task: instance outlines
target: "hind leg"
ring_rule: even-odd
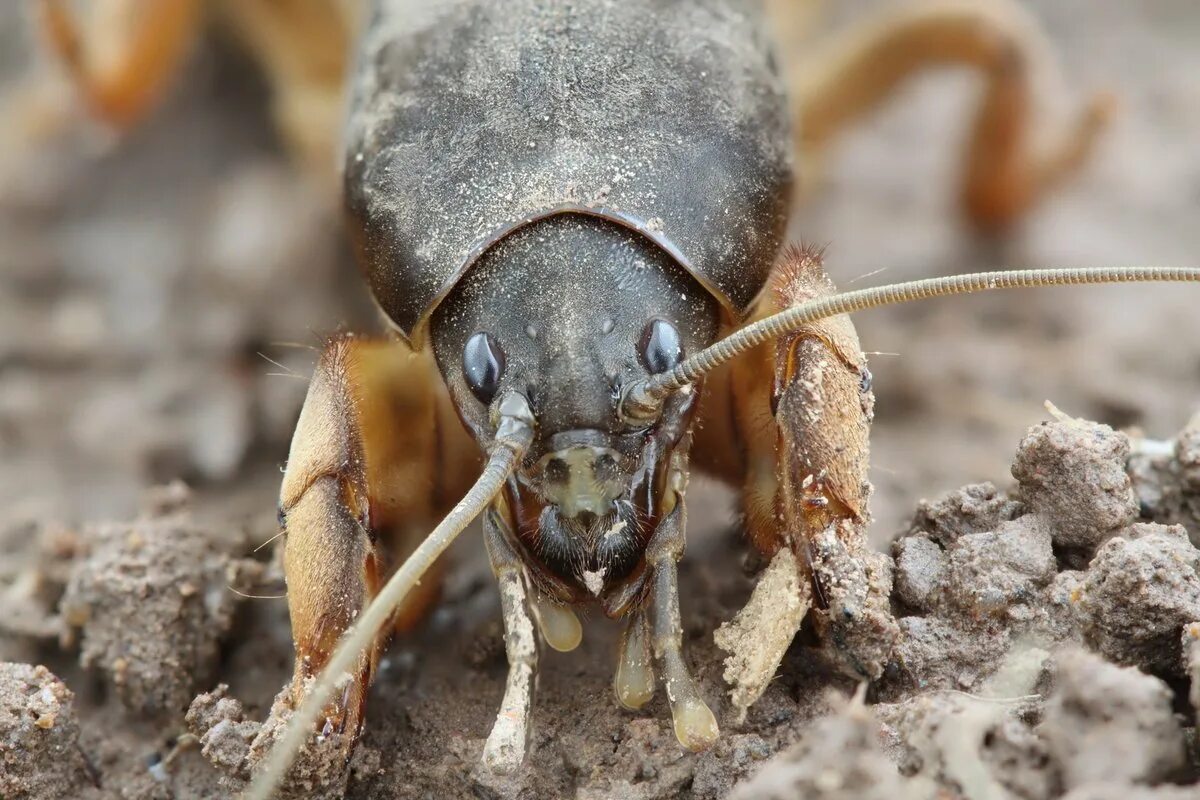
[[[867,545],[868,435],[873,408],[870,375],[853,326],[847,317],[836,317],[807,326],[763,346],[711,377],[707,391],[730,409],[726,443],[697,441],[696,453],[741,452],[742,503],[747,534],[753,547],[770,562],[745,610],[717,633],[718,644],[731,655],[726,664],[734,705],[743,712],[765,689],[806,615],[811,615],[833,662],[858,679],[878,678],[899,632],[889,612],[890,575],[885,558]],[[815,251],[791,250],[783,255],[749,321],[754,321],[800,302],[834,292]]]
[[[110,124],[122,129],[132,127],[151,109],[164,92],[188,53],[202,26],[202,0],[102,0],[92,4],[90,15],[82,29],[68,8],[66,0],[41,0],[39,21],[49,46],[61,61],[93,113]]]
[[[1021,8],[1008,0],[922,0],[881,16],[841,35],[809,56],[793,71],[801,151],[806,157],[816,154],[844,128],[886,99],[907,78],[928,67],[965,66],[981,71],[986,83],[967,146],[961,198],[967,217],[980,229],[999,229],[1013,222],[1087,159],[1110,114],[1112,102],[1107,96],[1093,97],[1070,126],[1059,130],[1037,113],[1038,94],[1055,82],[1056,67],[1040,30]]]
[[[326,663],[343,632],[371,600],[392,570],[436,523],[437,515],[453,502],[458,483],[472,478],[479,468],[464,444],[431,358],[396,342],[341,336],[329,342],[318,364],[297,426],[281,490],[280,517],[286,535],[284,557],[292,631],[296,649],[294,679],[285,706],[294,708]],[[375,647],[363,655],[356,673],[322,720],[322,732],[345,734],[344,744],[351,747],[362,725],[366,692],[391,626],[379,632]],[[433,574],[397,612],[394,620],[402,627],[412,626],[436,596],[438,577]]]
[[[338,136],[341,129],[346,72],[351,46],[366,4],[360,0],[218,0],[218,8],[223,20],[259,63],[272,87],[272,113],[277,126],[292,155],[307,172],[331,187],[337,185],[336,160]]]
[[[332,187],[335,180],[336,145],[349,49],[364,10],[362,0],[97,0],[86,17],[79,21],[69,10],[69,0],[40,0],[40,23],[48,44],[67,70],[93,114],[123,131],[133,127],[160,101],[200,35],[207,17],[213,17],[235,35],[262,69],[272,87],[272,111],[281,134],[295,158],[309,172]]]

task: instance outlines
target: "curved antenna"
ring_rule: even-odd
[[[348,630],[304,700],[288,722],[284,735],[275,743],[265,763],[244,795],[244,800],[268,800],[278,787],[314,728],[317,718],[328,703],[337,685],[371,644],[394,610],[404,599],[437,558],[477,516],[483,512],[502,489],[533,440],[534,418],[524,397],[514,392],[503,397],[498,407],[499,424],[490,457],[476,483],[435,529],[408,558]]]
[[[621,413],[626,419],[643,421],[656,418],[669,395],[688,386],[713,369],[765,342],[820,319],[877,307],[931,298],[1000,289],[1111,283],[1178,281],[1200,281],[1200,269],[1161,267],[1103,267],[1099,268],[1060,268],[983,272],[924,279],[841,293],[808,301],[755,322],[687,358],[670,370],[630,385],[622,397]]]

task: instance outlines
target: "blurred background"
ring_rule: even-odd
[[[371,330],[376,322],[347,251],[334,197],[295,172],[270,118],[267,86],[228,36],[216,30],[197,45],[170,90],[146,121],[122,137],[87,119],[56,66],[40,51],[27,2],[0,4],[0,523],[9,528],[29,520],[75,522],[130,516],[146,486],[182,477],[197,491],[200,511],[271,534],[280,469],[321,335],[343,326]],[[1119,114],[1087,168],[1006,237],[983,241],[962,224],[956,205],[959,154],[980,86],[979,76],[953,70],[923,75],[831,149],[794,222],[793,236],[827,245],[827,269],[843,288],[999,266],[1200,265],[1200,5],[1191,0],[1041,0],[1028,4],[1058,47],[1068,84],[1060,102],[1069,114],[1092,90],[1111,90],[1120,100]],[[1067,412],[1162,437],[1175,432],[1200,405],[1200,296],[1193,288],[1133,286],[1000,294],[865,313],[856,321],[875,376],[877,416],[873,437],[875,540],[884,542],[900,528],[918,500],[973,480],[1008,481],[1007,464],[1024,429],[1044,418],[1047,398]],[[813,31],[839,28],[887,2],[854,0],[826,10]],[[732,513],[732,498],[704,483],[705,500]]]

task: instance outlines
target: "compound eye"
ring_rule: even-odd
[[[678,330],[668,321],[656,318],[648,323],[643,333],[639,347],[639,355],[642,365],[652,374],[662,373],[674,367],[682,360],[683,352],[681,340]]]
[[[471,336],[464,347],[463,362],[463,373],[465,381],[476,398],[485,405],[490,405],[498,390],[504,372],[506,361],[505,353],[493,336],[485,332],[478,332]]]

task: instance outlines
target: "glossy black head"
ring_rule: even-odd
[[[492,247],[473,266],[434,314],[430,331],[435,355],[461,417],[483,447],[493,436],[490,403],[506,391],[518,391],[528,399],[537,420],[537,437],[517,478],[533,528],[528,544],[549,571],[595,593],[636,566],[661,460],[685,425],[668,414],[648,428],[632,429],[618,417],[618,401],[626,384],[663,370],[711,342],[718,332],[718,302],[664,252],[644,237],[617,224],[585,215],[570,214],[551,217],[521,228]]]

